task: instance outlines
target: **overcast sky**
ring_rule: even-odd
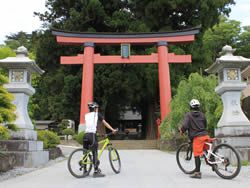
[[[33,31],[41,28],[41,24],[38,17],[34,17],[33,12],[45,12],[45,0],[1,0],[0,7],[0,44],[3,44],[6,39],[5,36],[8,35],[22,31],[29,33]],[[232,11],[229,19],[234,19],[242,22],[242,25],[250,25],[250,0],[236,0],[236,5],[232,6]]]

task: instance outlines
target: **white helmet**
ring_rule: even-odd
[[[190,104],[190,107],[193,108],[199,108],[200,106],[200,102],[196,99],[192,99],[189,104]]]

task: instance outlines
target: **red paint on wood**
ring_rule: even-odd
[[[92,47],[88,46],[84,48],[84,54],[83,59],[84,63],[83,68],[82,83],[81,100],[80,119],[80,124],[84,124],[85,122],[84,115],[88,112],[88,108],[87,104],[92,101],[93,101],[93,90],[94,72],[94,62],[93,64],[94,58],[94,47]]]
[[[169,115],[170,111],[171,92],[170,77],[169,67],[168,60],[168,48],[165,46],[158,46],[158,62],[159,60],[158,67],[159,82],[160,96],[160,101],[161,117],[161,121],[163,121],[166,116]]]
[[[121,43],[140,44],[153,44],[158,42],[159,41],[166,41],[169,43],[177,43],[190,42],[194,41],[194,35],[185,35],[181,36],[164,37],[140,38],[84,38],[70,37],[60,36],[56,36],[57,42],[61,44],[66,44],[71,45],[69,44],[77,45],[82,44],[88,42],[92,42],[96,44],[116,44],[120,45]]]
[[[158,54],[156,53],[154,53],[150,55],[135,55],[131,56],[128,58],[123,58],[120,56],[103,56],[99,54],[94,54],[94,64],[114,64],[118,63],[137,64],[158,63]],[[173,53],[169,53],[168,56],[168,62],[171,63],[191,63],[191,55],[176,55]],[[60,59],[61,64],[82,64],[84,63],[83,59],[83,55],[79,54],[76,56],[61,56],[61,61]]]

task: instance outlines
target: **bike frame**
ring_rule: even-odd
[[[206,160],[209,164],[213,165],[211,164],[218,164],[224,162],[224,159],[222,157],[224,156],[221,156],[217,155],[212,152],[212,148],[213,144],[208,142],[205,142],[206,145],[208,145],[209,149],[205,151],[207,152],[204,151],[204,155],[207,160]],[[217,162],[213,162],[209,160],[209,159],[211,155],[220,160]]]
[[[110,143],[110,142],[109,138],[105,138],[105,139],[99,141],[98,144],[103,144],[103,145],[99,152],[98,153],[98,160],[99,160],[104,150]]]
[[[105,138],[105,139],[98,141],[98,146],[99,144],[103,144],[103,145],[99,152],[98,151],[98,155],[97,159],[100,160],[100,158],[103,152],[108,145],[110,145],[110,141],[109,138]],[[88,159],[88,157],[91,153],[93,151],[89,150],[88,150],[87,154],[83,156],[83,159],[81,160],[86,161],[84,160]],[[90,162],[85,162],[85,164],[90,164]]]

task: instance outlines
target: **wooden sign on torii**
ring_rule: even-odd
[[[125,64],[141,64],[154,63],[158,64],[159,85],[160,93],[160,102],[161,120],[170,113],[171,90],[169,66],[169,63],[191,63],[191,55],[176,55],[173,53],[168,53],[168,45],[171,44],[192,42],[195,38],[195,34],[199,33],[199,28],[194,28],[172,32],[142,33],[90,33],[72,32],[56,30],[52,30],[52,34],[56,36],[56,39],[59,44],[74,45],[84,45],[84,53],[76,56],[61,56],[60,62],[67,65],[76,64],[82,64],[83,66],[81,99],[80,120],[80,125],[84,125],[84,114],[88,112],[87,103],[93,101],[93,92],[94,70],[94,64],[116,64],[120,63]],[[94,53],[94,47],[98,45],[103,45],[103,44],[107,45],[136,44],[153,44],[157,45],[157,53],[153,53],[150,55],[131,55],[126,58],[116,55],[102,55]]]

